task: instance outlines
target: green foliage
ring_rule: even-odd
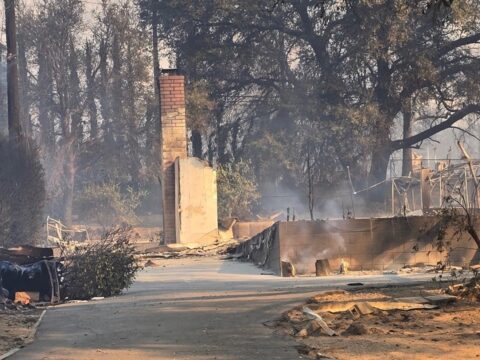
[[[142,200],[147,196],[147,192],[142,190],[137,191],[128,186],[123,192],[119,184],[112,182],[106,182],[106,183],[86,185],[82,192],[78,197],[76,202],[79,215],[83,218],[92,221],[96,221],[104,226],[121,223],[133,223],[137,221],[135,211],[140,205]]]
[[[0,245],[7,247],[18,244],[33,244],[42,225],[43,211],[46,196],[45,189],[44,173],[36,147],[30,144],[18,144],[7,139],[0,139]]]
[[[236,163],[231,163],[220,166],[217,173],[218,193],[218,199],[219,215],[221,218],[230,217],[247,218],[251,215],[253,206],[255,205],[260,196],[251,165],[246,162],[241,161]]]
[[[66,287],[63,296],[69,299],[90,299],[93,297],[106,297],[118,295],[125,289],[130,287],[140,266],[135,254],[134,246],[130,243],[131,233],[131,229],[122,227],[108,231],[100,241],[83,247],[71,250],[67,248],[63,249],[64,265],[65,265],[64,274]]]

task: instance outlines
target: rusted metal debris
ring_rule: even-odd
[[[54,245],[60,245],[64,244],[68,241],[72,240],[76,241],[76,238],[80,238],[84,241],[90,241],[90,238],[88,230],[85,225],[80,225],[73,227],[68,227],[57,220],[47,216],[46,227],[47,239],[47,243],[49,246]]]

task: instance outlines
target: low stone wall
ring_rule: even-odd
[[[438,236],[441,218],[432,216],[414,217],[312,221],[282,222],[277,223],[273,226],[276,236],[270,249],[274,252],[269,256],[270,260],[268,268],[280,275],[281,271],[281,261],[290,262],[295,268],[298,274],[315,274],[315,261],[322,259],[328,259],[333,270],[337,269],[340,265],[342,259],[348,262],[350,270],[395,270],[407,265],[436,265],[439,261],[459,266],[466,266],[480,260],[476,245],[467,234],[453,240],[448,245],[448,240],[453,238],[453,229],[448,229],[445,237],[446,249],[439,249]],[[245,244],[244,251],[255,250],[253,244],[257,243],[261,237],[256,237]]]

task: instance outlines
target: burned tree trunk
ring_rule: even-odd
[[[473,225],[469,225],[467,228],[467,231],[472,238],[475,242],[478,248],[480,249],[480,238],[478,234]]]
[[[95,78],[96,72],[93,68],[93,62],[92,45],[87,41],[85,48],[85,55],[86,89],[86,98],[88,109],[88,113],[90,124],[90,140],[96,140],[98,135],[98,131],[97,108],[95,101]]]
[[[160,84],[159,80],[160,76],[159,46],[158,29],[157,18],[155,14],[152,18],[152,33],[153,59],[154,81],[154,85],[155,97],[156,101],[155,111],[155,118],[160,120],[156,121],[155,134],[159,134],[161,127],[161,119],[160,112],[161,114],[160,89]]]
[[[201,159],[203,155],[203,149],[202,138],[201,133],[197,130],[193,129],[191,137],[192,147],[193,156]]]
[[[7,49],[7,78],[8,114],[8,126],[10,138],[19,141],[21,140],[23,135],[22,128],[20,121],[19,85],[17,59],[16,23],[15,18],[15,0],[4,0],[5,4],[6,27]]]
[[[308,150],[307,157],[307,165],[308,187],[308,200],[309,210],[311,221],[314,221],[314,197],[313,178],[311,159],[310,150]]]
[[[63,200],[63,220],[67,226],[71,226],[73,221],[73,215],[72,217],[74,196],[75,180],[76,171],[75,160],[75,155],[74,150],[71,143],[67,145],[65,150],[67,151],[65,161],[64,167],[65,177],[65,186]]]
[[[370,186],[378,183],[386,179],[389,162],[392,151],[388,144],[384,144],[377,147],[373,150],[372,155],[371,165],[369,178],[369,182]]]
[[[17,36],[18,44],[18,60],[19,82],[19,101],[22,105],[19,110],[20,112],[20,119],[25,136],[30,137],[32,136],[32,124],[30,116],[31,98],[29,93],[29,89],[28,66],[26,54],[25,35],[21,34],[23,36]]]
[[[56,144],[54,128],[54,120],[51,115],[51,111],[53,100],[53,83],[52,70],[46,55],[45,46],[42,44],[38,49],[38,82],[39,86],[38,101],[38,120],[40,128],[40,143],[50,158],[54,156]]]
[[[412,110],[411,101],[409,98],[404,105],[403,114],[403,138],[406,139],[412,137]],[[402,170],[402,176],[408,176],[412,171],[412,147],[406,147],[403,149]]]

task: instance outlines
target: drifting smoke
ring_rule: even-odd
[[[286,221],[287,215],[287,209],[290,209],[290,219],[292,219],[294,214],[297,220],[305,219],[309,219],[307,196],[297,189],[292,189],[282,185],[278,185],[270,183],[266,183],[261,186],[261,209],[267,214],[282,213],[281,219]]]
[[[366,198],[369,194],[365,193],[354,196],[350,185],[343,183],[334,188],[319,188],[315,189],[314,220],[329,219],[340,219],[368,217],[380,217],[387,216],[384,206],[380,206],[373,204]],[[306,189],[290,187],[268,183],[261,186],[262,197],[261,198],[261,210],[265,215],[280,213],[283,215],[278,219],[287,220],[287,209],[290,209],[290,220],[293,220],[293,215],[295,215],[295,220],[310,220],[310,215],[308,205],[308,197]]]
[[[295,227],[295,236],[286,236],[282,238],[282,242],[284,249],[282,256],[282,261],[286,261],[296,265],[297,274],[305,274],[315,272],[315,261],[322,259],[335,259],[347,252],[347,245],[345,240],[341,233],[341,229],[336,228],[334,223],[326,221],[317,230],[321,232],[321,236],[313,230],[312,226],[304,226],[302,225]],[[321,251],[318,251],[319,248],[318,243],[312,242],[312,235],[321,243]],[[334,262],[332,262],[333,267],[338,265]]]

